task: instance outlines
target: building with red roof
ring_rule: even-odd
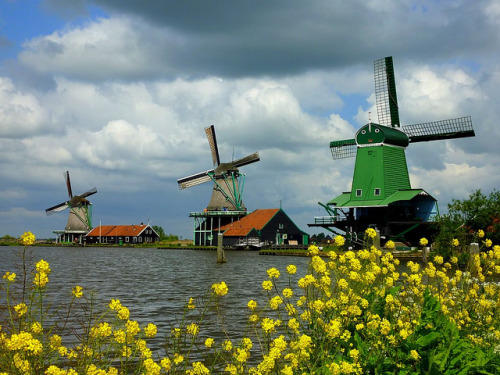
[[[223,245],[227,247],[259,247],[265,245],[307,245],[309,240],[309,235],[297,227],[297,226],[282,209],[257,209],[239,220],[216,229],[214,232],[215,238],[218,232],[223,232]]]
[[[150,225],[141,224],[139,225],[101,225],[91,230],[85,237],[86,244],[104,243],[111,244],[131,244],[154,243],[159,240],[160,236],[156,232]]]

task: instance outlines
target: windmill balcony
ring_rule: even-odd
[[[336,216],[330,216],[314,217],[314,224],[333,224],[338,221],[339,221],[339,219],[338,215]]]

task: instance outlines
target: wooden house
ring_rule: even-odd
[[[130,244],[156,243],[160,237],[152,227],[141,223],[140,225],[101,225],[91,230],[85,237],[86,244],[94,244],[99,243],[125,245]]]
[[[215,237],[219,231],[223,233],[223,245],[227,247],[260,247],[264,245],[307,245],[309,240],[309,235],[298,228],[297,226],[282,209],[258,209],[239,220],[221,227],[214,232]]]

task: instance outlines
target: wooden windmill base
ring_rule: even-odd
[[[191,212],[189,216],[194,218],[193,235],[193,244],[197,246],[217,246],[217,236],[214,235],[214,230],[223,226],[239,220],[243,217],[247,215],[247,211],[210,211],[206,210],[202,212]]]

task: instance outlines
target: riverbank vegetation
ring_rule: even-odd
[[[81,285],[68,285],[68,303],[56,307],[49,294],[51,265],[39,259],[31,271],[26,267],[3,274],[0,292],[0,374],[277,374],[495,374],[500,373],[500,247],[482,241],[478,254],[473,254],[467,268],[459,268],[457,257],[434,256],[426,266],[412,261],[402,266],[391,254],[372,247],[357,251],[330,251],[328,259],[319,257],[317,246],[310,246],[308,268],[300,273],[292,263],[284,269],[270,268],[262,278],[262,297],[246,301],[247,313],[242,318],[238,336],[232,336],[223,324],[226,296],[234,292],[223,280],[212,285],[203,296],[186,296],[185,308],[169,332],[159,332],[154,322],[137,322],[118,295],[104,306],[97,306],[92,295]],[[34,236],[27,232],[21,239],[26,246],[33,244]],[[153,340],[160,341],[162,350],[151,350]],[[218,323],[220,335],[208,335]],[[374,233],[368,232],[367,237],[373,241]]]

